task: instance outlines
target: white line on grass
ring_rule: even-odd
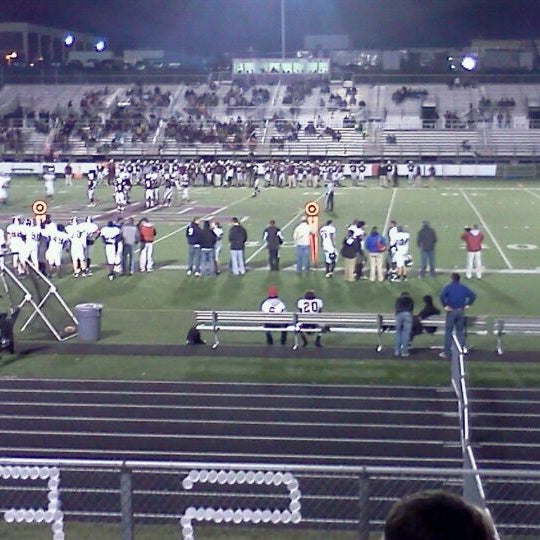
[[[394,203],[396,196],[397,192],[397,188],[393,188],[393,191],[391,199],[387,213],[385,219],[384,227],[382,233],[384,237],[386,235],[391,213],[393,210]]]
[[[540,195],[536,193],[529,189],[526,189],[525,191],[534,197],[540,199]]]
[[[251,194],[243,198],[237,200],[228,205],[222,207],[216,211],[202,217],[202,220],[210,219],[218,213],[222,212],[240,203],[252,198]],[[161,241],[162,241],[171,237],[186,229],[189,226],[186,224],[181,227],[155,240],[154,245]]]
[[[305,211],[303,210],[292,217],[281,229],[282,231],[286,229],[294,222],[298,220],[301,216],[305,215]],[[251,262],[262,250],[266,248],[266,244],[263,244],[250,256],[246,260],[246,264]],[[325,195],[324,194],[319,196],[316,200],[317,202],[322,199]]]
[[[483,218],[478,210],[467,195],[461,187],[460,192],[470,207],[476,214],[484,229],[489,235],[492,239],[493,243],[499,252],[505,263],[509,269],[513,269],[513,266],[510,261],[507,257]]]

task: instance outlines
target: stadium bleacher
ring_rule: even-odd
[[[540,101],[540,85],[490,84],[460,86],[443,84],[408,86],[396,84],[353,85],[349,82],[288,83],[280,80],[272,85],[229,81],[157,86],[117,85],[6,85],[0,91],[0,112],[3,128],[21,130],[14,137],[19,143],[4,144],[4,153],[19,155],[38,155],[50,152],[77,157],[96,153],[114,156],[153,155],[158,156],[253,155],[262,159],[271,156],[311,157],[315,156],[406,159],[410,158],[474,160],[518,158],[540,154],[540,134],[529,125],[529,106]],[[423,120],[426,106],[430,121]],[[197,134],[190,128],[197,125]]]

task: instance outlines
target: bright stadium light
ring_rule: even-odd
[[[465,55],[461,61],[461,66],[464,70],[468,71],[472,71],[476,69],[477,67],[477,60],[474,56],[470,55]]]
[[[67,47],[72,47],[75,42],[75,38],[73,34],[69,34],[65,36],[64,41],[64,45]]]
[[[105,50],[106,46],[105,40],[101,39],[97,41],[96,42],[94,46],[94,47],[97,52],[101,52]]]

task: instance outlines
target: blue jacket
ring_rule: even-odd
[[[440,294],[440,300],[443,307],[449,307],[452,309],[463,309],[467,305],[472,305],[476,298],[476,294],[466,286],[458,282],[451,282],[443,288]]]
[[[374,234],[370,233],[365,240],[365,246],[366,250],[370,253],[378,253],[385,250],[380,249],[381,246],[386,246],[386,242],[383,236],[378,233]]]

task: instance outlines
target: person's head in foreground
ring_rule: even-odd
[[[450,492],[436,490],[416,493],[405,497],[394,504],[387,516],[384,532],[383,540],[495,540],[495,529],[488,515],[479,508],[466,502],[459,496]]]

